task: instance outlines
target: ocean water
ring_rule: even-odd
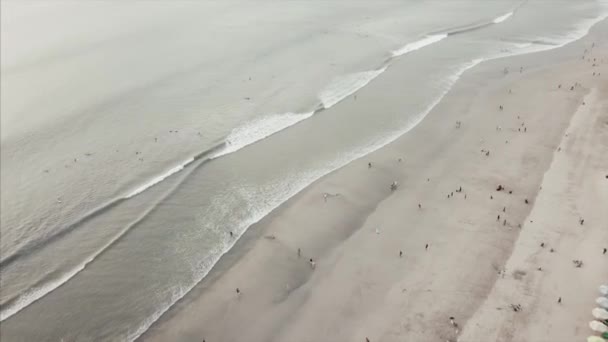
[[[458,80],[463,73],[484,60],[559,47],[581,37],[608,13],[608,2],[596,0],[564,1],[557,0],[375,1],[284,1],[255,0],[222,2],[88,1],[1,1],[1,121],[0,336],[3,341],[44,341],[135,340],[204,277],[217,261],[249,227],[316,179],[396,139],[421,121]]]

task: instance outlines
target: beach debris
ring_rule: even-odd
[[[497,188],[496,187],[496,191],[500,191],[504,190],[504,187],[503,186],[499,184]]]
[[[390,187],[391,191],[393,191],[397,190],[398,186],[398,185],[397,181],[393,181]]]
[[[542,271],[542,267],[538,267],[537,269],[538,271]]]
[[[522,308],[520,304],[510,304],[510,306],[514,312],[518,312],[522,310]]]
[[[583,265],[583,261],[581,260],[572,260],[572,261],[576,268],[581,268]]]
[[[309,264],[311,268],[312,269],[314,270],[316,266],[316,264],[311,257],[309,260]]]
[[[270,240],[275,240],[276,238],[276,236],[274,235],[267,235],[263,237]]]
[[[520,270],[518,269],[513,272],[513,278],[519,280],[523,279],[523,278],[527,273],[526,271]]]
[[[461,126],[461,121],[456,121],[456,128],[460,128]]]
[[[377,228],[375,228],[375,233],[379,235],[380,234],[380,230]]]
[[[550,250],[550,253],[556,252],[555,251],[552,247]]]
[[[458,328],[458,323],[455,322],[455,319],[452,315],[450,318],[449,316],[450,323],[453,327]]]
[[[509,190],[508,193],[511,194],[514,192],[511,190]]]

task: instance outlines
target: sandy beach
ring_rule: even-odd
[[[358,341],[524,341],[581,341],[591,333],[587,326],[600,283],[607,283],[608,256],[601,253],[608,244],[608,121],[608,53],[607,46],[605,21],[587,37],[566,47],[540,53],[485,62],[466,73],[445,98],[418,126],[395,142],[319,180],[253,227],[232,252],[223,258],[211,275],[142,338],[151,341]],[[396,191],[389,190],[393,180],[399,184]],[[573,260],[583,260],[583,267],[575,267]]]
[[[608,283],[608,0],[470,0],[448,1],[394,0],[370,1],[316,0],[149,1],[1,0],[0,5],[0,341],[14,341],[236,341],[283,342],[314,341],[471,341],[579,341],[591,334],[589,324],[600,284]]]

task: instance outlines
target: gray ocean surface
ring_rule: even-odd
[[[287,1],[263,0],[212,1],[1,1],[0,127],[1,141],[0,338],[4,341],[64,341],[135,340],[207,275],[219,258],[228,251],[247,228],[318,178],[396,139],[420,122],[465,71],[485,60],[560,47],[585,35],[593,24],[608,16],[607,0],[496,0],[424,1],[418,0],[342,1],[335,0]],[[365,91],[383,78],[392,78],[398,88]],[[406,73],[391,74],[391,66],[397,62]]]

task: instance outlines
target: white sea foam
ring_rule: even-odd
[[[364,87],[370,82],[381,74],[386,70],[386,66],[381,69],[354,73],[342,76],[335,79],[327,86],[323,89],[319,95],[319,97],[325,109],[330,108],[355,92]]]
[[[172,175],[180,171],[185,167],[194,161],[194,158],[190,158],[182,163],[168,170],[162,174],[154,178],[142,185],[138,187],[123,197],[126,199],[133,197],[162,181]]]
[[[88,262],[86,261],[69,272],[64,274],[59,278],[46,283],[41,286],[30,289],[27,292],[20,296],[12,303],[0,311],[0,322],[7,319],[54,290],[64,284],[83,269]]]
[[[448,37],[448,33],[446,33],[431,35],[417,41],[407,44],[401,48],[392,52],[393,57],[404,55],[408,53],[422,48],[440,41]]]
[[[492,22],[495,24],[501,23],[510,18],[514,13],[515,12],[510,12],[508,13],[507,13],[494,19]]]
[[[280,131],[296,124],[312,116],[314,113],[313,111],[304,113],[292,113],[276,114],[263,117],[256,119],[234,129],[232,131],[227,138],[225,147],[219,150],[212,158],[216,158],[239,150],[244,147],[266,138]]]
[[[169,301],[155,312],[138,327],[133,333],[129,334],[128,341],[132,341],[138,338],[168,310],[197,284],[204,279],[220,258],[232,248],[242,234],[251,226],[259,221],[282,204],[311,184],[325,175],[334,171],[357,159],[374,151],[392,142],[419,124],[424,118],[441,100],[452,86],[465,71],[480,63],[482,59],[477,59],[460,67],[453,75],[449,77],[442,93],[421,112],[403,127],[379,138],[365,143],[352,151],[347,153],[327,164],[324,168],[293,174],[275,182],[264,186],[265,201],[259,201],[258,192],[249,193],[239,190],[247,203],[254,204],[249,209],[250,215],[247,219],[240,222],[234,230],[236,237],[219,246],[199,269],[192,284],[180,287],[178,292],[173,291]]]
[[[83,270],[102,253],[119,239],[133,226],[129,225],[108,242],[95,252],[75,267],[63,274],[59,277],[38,286],[31,288],[21,295],[12,303],[8,307],[4,308],[0,311],[0,322],[12,316],[31,304],[63,285]]]

